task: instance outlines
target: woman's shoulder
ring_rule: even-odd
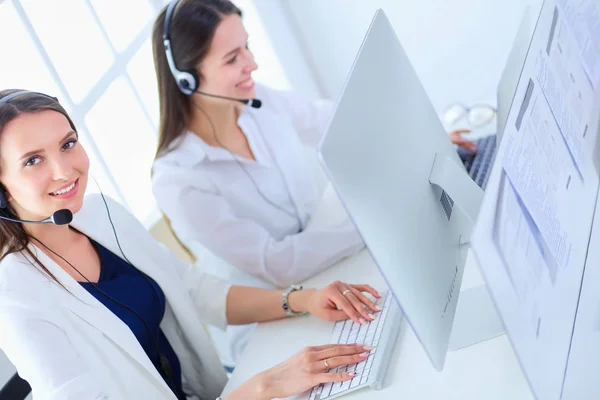
[[[213,181],[209,177],[204,168],[202,168],[201,163],[205,156],[201,149],[198,149],[183,142],[179,147],[155,160],[152,169],[152,186],[156,196],[156,191],[161,191],[167,188],[176,191],[183,190],[190,187],[198,188],[210,192],[215,192],[216,188]]]
[[[26,299],[42,299],[48,291],[51,278],[44,273],[39,267],[34,264],[34,260],[23,251],[7,254],[0,262],[0,304],[5,299],[9,297],[14,297],[16,292],[19,298]]]
[[[111,221],[117,223],[121,226],[126,226],[130,228],[137,226],[142,226],[141,223],[129,209],[111,197],[107,195],[99,193],[94,193],[85,195],[83,206],[79,212],[74,215],[73,223],[77,225],[86,226],[89,221],[101,221],[109,227]],[[111,218],[98,218],[98,216],[108,216]]]
[[[152,171],[155,174],[165,170],[178,169],[188,169],[200,163],[205,157],[204,145],[201,139],[191,131],[184,131],[179,138],[172,142],[164,153],[157,156],[153,162]]]

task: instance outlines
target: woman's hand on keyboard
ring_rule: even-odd
[[[374,320],[374,313],[381,311],[364,293],[369,293],[377,298],[381,297],[375,289],[368,285],[356,285],[337,281],[320,290],[307,290],[293,292],[294,298],[290,297],[290,305],[293,310],[300,309],[298,310],[307,311],[318,318],[330,321],[335,321],[347,319],[351,319],[360,324]],[[295,307],[293,301],[300,306]]]
[[[469,133],[472,131],[468,129],[462,129],[458,130],[454,130],[448,134],[452,142],[453,143],[473,153],[477,150],[475,143],[467,139],[462,136],[463,133]]]
[[[329,345],[307,347],[281,364],[263,372],[253,378],[258,386],[258,392],[261,399],[284,398],[301,393],[321,383],[346,381],[351,379],[355,376],[353,372],[334,372],[335,368],[345,365],[359,363],[368,357],[371,347],[360,345],[347,345],[327,344]]]

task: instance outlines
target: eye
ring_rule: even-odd
[[[233,58],[228,61],[227,64],[233,64],[237,59],[237,53]]]
[[[62,150],[68,150],[74,147],[78,140],[76,139],[72,139],[68,141],[62,146]]]
[[[41,158],[38,156],[33,156],[27,160],[24,164],[24,166],[30,166],[37,165],[40,161],[41,163]]]

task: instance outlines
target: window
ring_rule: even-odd
[[[31,88],[48,94],[62,95],[51,74],[44,62],[31,38],[27,35],[27,30],[19,16],[11,1],[0,4],[0,38],[19,38],[19,40],[2,40],[2,62],[0,62],[0,88],[18,88],[22,89]]]
[[[43,47],[57,71],[70,96],[76,103],[81,101],[114,62],[115,55],[98,28],[91,9],[87,6],[85,1],[77,0],[46,1],[30,0],[22,0],[21,5]]]
[[[151,214],[154,204],[151,190],[150,171],[157,143],[157,136],[150,134],[154,130],[134,92],[135,90],[125,78],[119,77],[114,81],[90,110],[85,117],[85,123],[101,154],[111,156],[105,157],[110,172],[128,204],[132,205],[132,210],[136,215],[146,217]],[[142,139],[137,132],[148,132]]]
[[[150,36],[155,16],[168,2],[164,0],[62,0],[58,1],[22,0],[0,0],[0,36],[2,40],[3,61],[0,65],[0,88],[19,88],[38,91],[57,96],[72,117],[79,131],[81,141],[90,157],[91,167],[88,193],[101,191],[125,205],[147,226],[153,223],[159,213],[151,192],[150,169],[156,148],[159,113],[157,89]],[[281,67],[252,0],[233,0],[244,11],[244,21],[250,36],[250,45],[260,66],[255,75],[255,81],[264,82],[277,89],[289,89],[290,85]],[[12,58],[5,58],[6,54],[16,55]]]

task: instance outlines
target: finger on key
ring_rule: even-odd
[[[341,309],[351,319],[357,323],[362,324],[366,321],[350,302],[350,301],[346,298],[350,296],[343,296],[341,291],[337,291],[337,293],[333,295],[333,300],[337,307]]]
[[[336,348],[336,347],[340,346],[339,344],[331,343],[329,344],[320,345],[312,346],[308,346],[307,349],[308,350],[315,353],[315,355],[318,355],[319,352],[324,350]]]
[[[363,306],[363,304],[356,295],[349,285],[346,289],[351,291],[345,295],[347,299],[352,305],[357,312],[362,315],[365,320],[370,321],[374,320],[374,316]]]
[[[352,379],[357,375],[352,371],[350,372],[344,372],[340,373],[336,372],[325,372],[317,375],[317,379],[318,383],[338,382],[342,382],[347,381]]]
[[[327,362],[329,369],[333,370],[335,368],[346,365],[357,364],[367,359],[369,355],[368,351],[363,353],[345,356],[336,357],[328,358]],[[323,370],[323,364],[321,361],[321,370]]]
[[[377,298],[381,298],[381,296],[379,292],[369,285],[363,284],[353,284],[349,286],[351,286],[358,290],[362,292],[367,292],[371,294]]]
[[[352,292],[358,299],[360,301],[370,309],[375,312],[381,311],[381,309],[372,301],[360,291],[357,289],[353,287],[351,287]]]
[[[343,356],[360,354],[366,352],[370,351],[373,347],[357,344],[349,344],[345,345],[337,345],[328,349],[324,349],[320,351],[315,354],[316,359],[320,360]]]

